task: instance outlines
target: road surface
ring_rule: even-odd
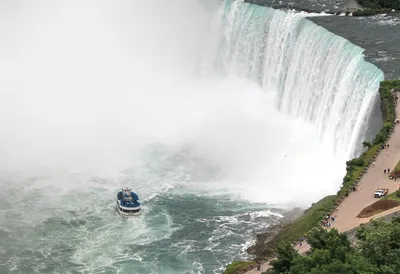
[[[360,181],[358,185],[357,191],[352,192],[343,201],[338,208],[333,214],[336,218],[331,227],[337,229],[341,232],[347,232],[351,241],[355,241],[355,236],[356,228],[362,224],[366,223],[373,219],[381,217],[390,219],[400,212],[400,207],[394,208],[368,218],[358,218],[357,215],[366,207],[378,200],[372,195],[377,188],[389,188],[389,194],[399,189],[400,181],[390,180],[383,170],[389,168],[393,170],[400,158],[400,126],[398,123],[387,143],[389,147],[382,150],[377,157],[375,161],[375,166],[371,165]],[[271,267],[267,261],[262,266],[259,272],[256,267],[244,273],[246,274],[259,274]],[[297,244],[294,248],[301,254],[306,252],[311,248],[306,242],[301,247]],[[397,98],[396,113],[396,118],[400,116],[400,102]]]

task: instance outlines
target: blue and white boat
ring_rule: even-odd
[[[139,215],[141,212],[141,206],[140,204],[138,195],[136,193],[132,192],[131,188],[125,187],[118,193],[116,202],[117,204],[116,208],[120,215],[126,217]]]

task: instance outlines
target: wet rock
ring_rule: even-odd
[[[284,225],[292,222],[303,215],[305,211],[302,209],[298,207],[282,212],[283,218],[279,220],[279,223],[266,228],[266,230],[257,234],[256,237],[256,244],[251,246],[247,249],[247,253],[251,255],[256,255],[256,258],[261,258],[270,254],[272,254],[273,250],[274,242],[276,237],[281,230]]]
[[[253,246],[248,247],[246,251],[247,251],[248,254],[252,255],[256,255],[257,251],[257,249],[255,245],[251,245]]]

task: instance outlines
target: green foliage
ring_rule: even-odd
[[[362,273],[364,274],[369,273],[373,274],[373,266],[369,264],[364,258],[355,252],[351,252],[347,253],[345,259],[343,260],[331,257],[327,250],[315,250],[310,256],[297,259],[291,269],[288,273],[295,274],[304,274],[308,273],[317,274],[348,273]],[[272,273],[279,273],[277,272],[269,272]]]
[[[379,94],[381,99],[381,105],[382,115],[384,122],[384,126],[372,142],[364,142],[363,145],[369,148],[363,154],[356,158],[346,162],[346,168],[347,172],[343,180],[343,185],[336,195],[328,196],[324,198],[317,203],[312,205],[301,218],[290,224],[284,226],[271,244],[271,248],[285,241],[294,241],[306,234],[320,223],[323,217],[330,213],[340,199],[347,195],[365,168],[373,161],[374,157],[383,144],[385,144],[389,137],[391,128],[395,118],[395,111],[394,98],[391,92],[393,89],[400,90],[400,80],[389,80],[380,82]],[[331,268],[339,267],[333,262]],[[373,273],[366,271],[364,272],[353,272],[356,273]],[[357,265],[353,260],[352,265]],[[329,273],[327,272],[318,272],[321,273]]]
[[[352,171],[358,167],[363,167],[365,165],[365,161],[364,158],[360,157],[361,158],[355,158],[351,160],[346,162],[346,170],[348,171]]]
[[[363,147],[370,148],[372,147],[372,144],[369,142],[365,141],[362,143]]]
[[[235,261],[232,262],[232,263],[228,265],[226,269],[223,273],[224,274],[234,274],[238,271],[244,268],[253,264],[255,263],[253,262]]]
[[[392,11],[392,9],[390,8],[366,8],[364,9],[359,9],[353,12],[352,15],[355,16],[368,16],[380,14],[388,13]]]
[[[345,234],[341,234],[335,229],[328,231],[322,228],[318,228],[310,234],[307,241],[310,245],[312,249],[321,249],[329,251],[330,256],[334,258],[344,260],[346,255],[351,248],[350,246],[350,242]]]
[[[364,225],[359,228],[356,235],[358,242],[356,247],[352,247],[348,239],[346,234],[339,233],[335,228],[329,231],[321,228],[311,231],[308,237],[308,241],[311,246],[311,252],[306,256],[301,256],[294,253],[295,251],[293,247],[287,243],[282,244],[277,250],[277,259],[271,263],[272,268],[265,273],[272,274],[284,273],[289,274],[302,274],[311,273],[320,274],[341,273],[364,274],[369,273],[374,274],[382,273],[393,274],[397,273],[400,268],[400,234],[400,218],[394,218],[391,222],[375,221],[368,225]]]
[[[355,182],[369,162],[373,160],[374,155],[376,154],[378,150],[381,146],[381,144],[374,145],[366,151],[359,157],[346,162],[347,167],[346,168],[347,173],[343,179],[343,185],[341,189],[337,192],[336,200],[337,200],[344,196],[354,184]]]
[[[363,158],[355,158],[351,160],[346,162],[347,167],[348,166],[352,166],[356,167],[358,166],[362,166],[366,163],[365,162]]]
[[[376,265],[378,269],[378,273],[399,273],[395,271],[400,269],[400,261],[397,259],[400,258],[400,218],[398,217],[389,222],[379,221],[373,221],[369,226],[363,226],[361,230],[356,235],[359,240],[358,249],[361,253],[371,264]]]
[[[400,90],[400,80],[387,80],[381,82],[379,92],[381,100],[381,108],[384,110],[382,111],[383,117],[385,122],[389,122],[391,123],[394,121],[395,117],[395,106],[391,103],[394,99],[391,90]]]
[[[310,208],[305,211],[304,215],[292,223],[285,225],[275,239],[275,242],[278,243],[284,241],[294,241],[298,239],[308,233],[315,225],[319,223],[326,214],[334,205],[334,201],[335,195],[325,197],[316,203],[312,204]]]
[[[380,132],[376,135],[373,141],[374,146],[375,145],[378,144],[383,143],[387,140],[390,134],[390,130],[393,124],[393,122],[385,122],[383,127]]]
[[[396,191],[380,199],[382,199],[394,200],[400,202],[400,189]]]
[[[294,249],[290,242],[285,242],[283,243],[277,247],[277,260],[272,261],[271,264],[275,270],[279,273],[285,273],[290,270],[290,269],[295,258],[296,258],[300,255]]]
[[[391,171],[390,176],[395,177],[399,172],[400,174],[400,160],[396,165]]]
[[[359,177],[363,170],[373,159],[379,148],[386,143],[390,135],[390,133],[395,117],[395,112],[394,97],[391,91],[394,89],[400,90],[400,80],[390,80],[386,81],[382,81],[380,84],[379,94],[381,99],[381,107],[384,124],[382,128],[375,137],[372,142],[363,142],[363,146],[369,148],[361,156],[346,162],[346,168],[347,172],[343,180],[343,185],[337,194],[337,200],[346,195]]]
[[[400,0],[357,0],[358,4],[359,4],[364,7],[372,9],[388,8],[398,10],[400,10]]]

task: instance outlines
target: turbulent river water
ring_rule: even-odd
[[[304,207],[327,194],[335,193],[340,185],[345,169],[345,161],[359,149],[359,143],[366,136],[377,99],[377,90],[383,75],[381,70],[364,60],[363,49],[303,18],[304,14],[282,12],[238,1],[160,0],[142,2],[91,0],[83,3],[78,1],[15,1],[1,5],[0,42],[0,125],[3,130],[0,139],[0,273],[219,273],[231,260],[246,258],[245,249],[254,238],[254,233],[280,219],[281,209],[295,205]],[[141,198],[144,214],[134,219],[122,219],[115,210],[115,197],[121,186],[130,186]]]

